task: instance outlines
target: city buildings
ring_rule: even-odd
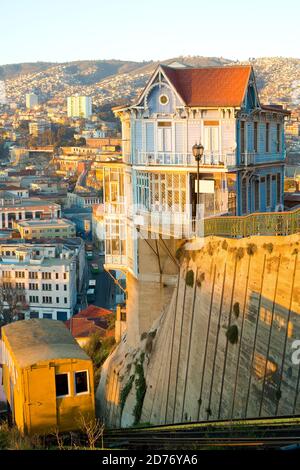
[[[92,98],[87,96],[82,96],[74,95],[76,96],[71,96],[67,98],[67,111],[68,117],[73,118],[82,118],[87,119],[91,117],[92,113]]]
[[[9,229],[13,228],[13,222],[29,219],[38,219],[42,218],[49,219],[55,219],[60,217],[61,211],[60,205],[55,203],[49,203],[40,199],[36,198],[17,199],[11,198],[7,200],[3,198],[0,201],[0,229]]]
[[[34,93],[30,93],[26,94],[26,108],[29,109],[33,109],[38,106],[38,96]]]
[[[51,129],[51,126],[49,122],[41,119],[33,122],[31,122],[29,124],[29,134],[35,137],[37,137],[44,133],[46,131]]]
[[[21,238],[26,239],[57,238],[71,237],[76,236],[76,228],[74,223],[66,219],[59,219],[41,219],[17,221],[13,224],[13,228],[19,231]]]

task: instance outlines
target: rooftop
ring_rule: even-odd
[[[202,68],[174,68],[162,65],[163,71],[185,103],[189,106],[229,106],[238,107],[242,104],[252,69],[251,66],[212,67]]]
[[[80,347],[64,324],[65,323],[54,320],[42,319],[29,319],[31,320],[18,321],[2,327],[2,335],[5,335],[11,348],[13,356],[18,364],[21,368],[28,367],[42,361],[46,361],[58,359],[71,359],[90,360],[86,353]]]
[[[69,220],[65,219],[29,219],[31,220],[18,221],[16,222],[18,226],[23,227],[44,227],[48,226],[55,227],[65,227],[74,226],[74,223]]]

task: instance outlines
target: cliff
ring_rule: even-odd
[[[153,324],[149,331],[142,334],[138,345],[127,343],[126,334],[121,343],[104,365],[100,384],[97,393],[99,415],[111,426],[128,426],[139,422],[157,424],[193,421],[296,414],[300,412],[299,384],[300,378],[299,365],[292,363],[293,342],[300,338],[300,280],[299,235],[285,237],[255,237],[237,240],[212,237],[206,240],[202,250],[182,250],[180,272],[171,300],[165,306],[161,315]]]

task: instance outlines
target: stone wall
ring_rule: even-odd
[[[299,366],[292,363],[292,342],[300,337],[300,250],[299,235],[288,237],[255,237],[239,240],[214,238],[206,239],[204,248],[196,251],[185,251],[181,264],[180,274],[171,300],[167,302],[162,314],[142,337],[139,344],[129,345],[125,337],[106,368],[109,372],[98,391],[100,413],[111,426],[131,426],[137,418],[136,400],[140,393],[136,372],[136,364],[142,361],[146,385],[140,422],[157,424],[204,420],[290,415],[300,412],[299,384],[300,380]],[[151,302],[136,313],[139,316],[151,315]],[[116,410],[114,416],[109,412],[112,401]],[[112,389],[113,379],[115,384],[115,392],[109,395],[106,391]],[[128,395],[120,392],[127,387]]]

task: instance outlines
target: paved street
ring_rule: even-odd
[[[96,279],[96,288],[95,292],[96,298],[93,304],[100,307],[109,308],[115,308],[115,302],[114,300],[115,296],[115,285],[111,277],[103,268],[104,257],[98,255],[94,253],[93,259],[88,261],[89,268],[88,271],[89,279]],[[97,263],[100,268],[100,274],[92,274],[90,268],[91,263]]]

